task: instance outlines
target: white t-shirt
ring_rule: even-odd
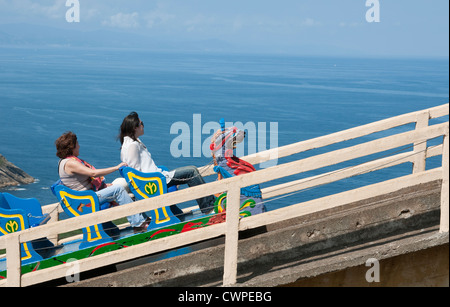
[[[175,172],[173,171],[168,172],[161,169],[155,164],[152,158],[150,153],[147,149],[145,145],[141,142],[139,138],[135,142],[132,138],[125,136],[121,151],[121,161],[127,163],[129,167],[133,168],[139,171],[147,173],[154,172],[159,172],[163,174],[166,178],[166,182],[169,183],[173,177]]]

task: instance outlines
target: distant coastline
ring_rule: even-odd
[[[28,184],[33,183],[35,179],[19,168],[7,160],[4,156],[0,154],[0,188],[4,188],[10,186],[14,186],[22,184]]]

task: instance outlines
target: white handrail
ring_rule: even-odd
[[[256,164],[267,161],[271,158],[278,158],[360,137],[415,122],[416,129],[345,148],[268,168],[251,173],[182,190],[92,214],[56,222],[0,237],[0,249],[6,248],[8,277],[5,281],[0,281],[0,285],[15,286],[25,286],[64,276],[66,268],[60,266],[30,273],[21,276],[20,267],[20,243],[75,230],[88,226],[113,220],[177,203],[181,203],[217,193],[228,192],[227,207],[227,219],[226,223],[146,243],[86,259],[80,260],[80,270],[86,270],[135,258],[169,248],[181,246],[226,234],[224,273],[224,285],[233,285],[236,281],[237,268],[238,232],[244,224],[246,229],[277,220],[279,216],[290,217],[304,213],[298,206],[277,210],[239,221],[239,192],[241,188],[337,164],[402,146],[414,144],[414,151],[369,162],[331,174],[328,178],[315,181],[311,178],[264,189],[263,193],[264,197],[280,195],[294,191],[353,176],[361,172],[384,168],[396,163],[412,162],[415,166],[413,174],[395,180],[393,188],[419,182],[427,182],[439,179],[443,179],[441,201],[441,231],[448,231],[448,120],[444,123],[428,126],[430,119],[449,115],[448,104],[441,106],[407,114],[310,140],[270,150],[243,158],[250,163]],[[341,194],[330,196],[326,199],[340,199],[340,203],[361,197],[364,188],[369,189],[372,194],[384,194],[380,184],[349,191],[344,199]],[[442,155],[443,162],[441,168],[430,171],[424,169],[426,157]],[[426,141],[444,135],[444,144],[431,148],[426,148]],[[320,211],[324,208],[313,201],[314,207],[308,207],[310,211]],[[331,201],[329,206],[338,206]],[[280,212],[291,211],[287,215]]]

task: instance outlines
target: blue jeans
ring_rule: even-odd
[[[133,201],[123,187],[117,185],[113,185],[106,188],[96,192],[97,196],[98,196],[100,205],[107,202],[116,201],[120,205],[125,205],[133,202]],[[142,213],[137,215],[128,216],[127,218],[132,227],[138,227],[145,221],[145,217]]]
[[[181,167],[174,170],[175,172],[173,177],[167,185],[169,187],[177,185],[186,184],[190,187],[197,186],[205,183],[204,179],[201,175],[198,170],[195,166],[188,166],[184,167]],[[206,214],[213,210],[215,201],[215,197],[211,195],[209,196],[203,197],[196,200],[199,207],[201,209],[202,213]]]

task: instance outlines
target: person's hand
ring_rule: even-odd
[[[123,162],[118,165],[117,166],[118,171],[121,167],[125,167],[129,165],[128,164],[124,162]]]

